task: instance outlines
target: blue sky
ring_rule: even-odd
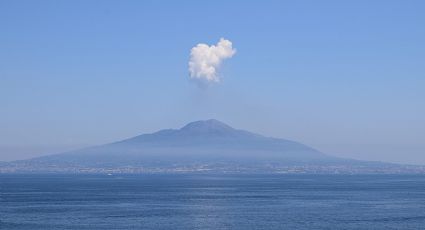
[[[425,164],[425,43],[425,2],[421,1],[252,1],[242,3],[238,1],[111,1],[0,1],[0,160],[13,160],[85,146],[105,143],[164,128],[177,128],[193,120],[216,118],[237,128],[241,128],[267,135],[300,141],[332,155],[370,160]],[[199,43],[214,44],[222,37],[231,40],[238,52],[222,66],[220,83],[202,89],[189,79],[188,62],[191,48]]]

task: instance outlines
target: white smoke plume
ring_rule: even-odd
[[[221,38],[217,44],[209,46],[206,44],[201,43],[197,45],[191,49],[189,64],[190,79],[200,80],[202,82],[220,82],[220,77],[218,71],[223,60],[230,58],[236,53],[236,49],[232,49],[232,42],[228,40]]]

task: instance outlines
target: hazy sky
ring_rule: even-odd
[[[193,120],[215,118],[236,127],[267,135],[299,141],[333,155],[361,159],[425,164],[425,1],[377,1],[246,1],[155,1],[22,1],[2,0],[0,4],[0,160],[18,159],[91,145],[105,143],[165,128],[178,128]],[[220,38],[229,39],[237,52],[221,64],[220,82],[201,87],[190,78],[188,67],[191,48],[200,43],[216,45]]]

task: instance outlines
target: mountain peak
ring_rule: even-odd
[[[234,131],[234,129],[228,125],[222,122],[215,119],[211,119],[207,120],[201,120],[192,122],[188,124],[179,130],[184,131],[193,132],[200,133],[198,132],[204,133],[204,132],[208,133],[215,132],[223,132]]]

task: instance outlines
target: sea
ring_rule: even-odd
[[[425,229],[425,175],[317,175],[217,174],[160,174],[138,175],[62,175],[52,174],[38,175],[0,174],[0,229],[79,229],[212,229],[216,230],[225,229],[247,230],[252,229],[409,229]]]

